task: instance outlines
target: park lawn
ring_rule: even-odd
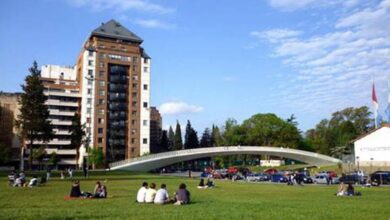
[[[198,179],[193,179],[124,172],[94,173],[88,180],[81,179],[81,189],[85,191],[92,191],[94,185],[97,180],[105,181],[109,195],[107,199],[86,199],[65,201],[63,197],[69,193],[71,186],[71,181],[54,178],[45,185],[37,188],[15,188],[7,186],[7,179],[3,175],[0,179],[0,219],[139,219],[143,220],[152,219],[283,219],[384,219],[389,219],[390,213],[390,187],[384,187],[364,188],[356,187],[356,191],[362,191],[363,197],[339,197],[333,196],[338,186],[312,186],[308,185],[303,187],[282,185],[236,182],[217,180],[215,189],[196,189]],[[143,204],[135,203],[136,192],[143,181],[154,182],[159,186],[162,182],[166,184],[171,195],[182,181],[186,183],[191,193],[192,199],[192,204],[183,206]]]

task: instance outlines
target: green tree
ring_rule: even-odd
[[[80,116],[78,113],[74,113],[76,114],[72,117],[72,123],[69,130],[70,131],[71,147],[76,150],[76,159],[78,162],[79,155],[79,151],[80,147],[85,141],[84,139],[86,134],[85,131],[85,125],[82,125],[81,122]]]
[[[212,137],[210,131],[210,129],[208,128],[206,128],[203,133],[200,141],[200,147],[212,147]]]
[[[89,162],[95,166],[93,167],[101,167],[104,163],[104,156],[102,148],[98,147],[94,147],[96,148],[89,148],[88,155]]]
[[[34,142],[37,141],[49,142],[53,137],[53,133],[51,123],[48,119],[49,117],[49,112],[45,102],[47,99],[45,95],[43,94],[44,88],[40,80],[40,70],[38,69],[37,62],[34,61],[32,66],[29,70],[30,74],[25,79],[25,83],[26,84],[22,85],[23,92],[19,101],[20,107],[20,113],[16,121],[16,126],[19,128],[22,139],[29,141],[28,145],[30,149],[30,152],[33,152],[34,148]],[[31,167],[33,158],[32,153],[30,153],[29,158],[30,169]]]
[[[50,154],[49,161],[48,160],[49,164],[55,166],[53,167],[57,167],[58,163],[60,160],[60,159],[56,153],[54,152],[53,152]]]
[[[168,150],[171,151],[175,149],[174,145],[175,143],[175,134],[172,128],[172,126],[169,127],[168,136]]]
[[[197,136],[197,132],[193,129],[189,120],[187,122],[185,134],[184,149],[188,149],[197,148],[199,147],[199,140]]]
[[[164,152],[169,151],[169,142],[167,134],[167,132],[168,131],[164,130],[162,132],[160,143],[160,152]]]
[[[177,121],[175,133],[174,146],[174,150],[182,150],[183,148],[183,144],[181,131],[181,127],[178,121]]]
[[[11,161],[11,151],[10,147],[5,144],[0,142],[0,164],[5,164]]]
[[[221,146],[223,143],[222,137],[219,127],[213,124],[212,127],[211,135],[212,137],[211,142],[212,146]]]
[[[42,146],[38,148],[32,150],[32,159],[38,162],[39,167],[41,168],[41,165],[46,154],[46,151],[44,146]]]

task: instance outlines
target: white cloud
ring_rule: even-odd
[[[272,29],[270,30],[265,31],[261,32],[257,31],[252,31],[250,34],[261,39],[265,39],[270,41],[274,43],[280,41],[280,40],[284,40],[294,38],[300,35],[301,33],[301,31],[292,30],[286,29]]]
[[[137,19],[133,22],[141,26],[148,28],[152,28],[169,29],[174,29],[175,27],[175,25],[174,24],[166,23],[157,19]]]
[[[170,13],[174,11],[174,9],[150,2],[146,0],[68,0],[71,4],[77,7],[89,7],[93,10],[98,11],[112,10],[121,11],[135,10],[156,13],[161,14]]]
[[[167,103],[163,103],[159,108],[161,114],[166,115],[174,115],[190,113],[195,113],[203,111],[203,107],[194,105],[188,104],[184,102],[165,102]]]
[[[357,5],[361,0],[268,0],[268,4],[273,7],[284,11],[292,11],[301,9],[312,8],[330,7],[337,6],[341,6],[346,8],[350,8]]]
[[[284,105],[297,107],[303,110],[312,112],[321,111],[333,111],[337,108],[341,108],[369,103],[370,97],[370,85],[372,77],[375,76],[376,82],[384,87],[386,78],[390,77],[389,71],[390,67],[390,0],[385,0],[373,6],[358,7],[346,14],[342,14],[335,22],[332,30],[324,34],[311,36],[304,35],[298,30],[293,31],[286,29],[274,29],[249,33],[253,36],[268,40],[273,47],[273,56],[281,58],[284,64],[292,68],[295,74],[286,75],[280,87],[285,89],[277,95],[273,99],[280,99]],[[276,1],[282,4],[293,1]],[[305,1],[308,7],[311,1]]]

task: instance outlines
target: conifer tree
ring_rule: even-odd
[[[46,97],[43,93],[44,87],[40,80],[40,74],[41,72],[38,68],[37,62],[34,60],[32,67],[29,68],[30,75],[25,78],[25,84],[21,86],[24,92],[23,92],[19,101],[20,107],[20,113],[16,121],[16,126],[19,128],[22,139],[28,141],[26,145],[30,148],[29,161],[30,168],[32,167],[32,163],[34,146],[34,142],[39,141],[48,142],[53,138],[53,134],[51,122],[48,120],[49,116],[49,111],[47,106],[45,105]]]
[[[72,148],[76,150],[76,161],[78,161],[79,155],[79,151],[80,147],[83,143],[85,135],[86,134],[84,128],[85,126],[81,124],[80,114],[76,113],[75,114],[72,118],[72,123],[70,128],[70,132],[71,144]]]
[[[200,147],[211,147],[212,145],[212,139],[211,135],[210,130],[209,128],[206,128],[203,133],[200,141]]]
[[[177,121],[175,133],[174,146],[174,150],[182,150],[183,148],[183,144],[181,132],[181,127],[178,121]]]
[[[168,150],[170,151],[174,150],[175,136],[175,134],[173,130],[172,126],[169,127],[168,136]]]

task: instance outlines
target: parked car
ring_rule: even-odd
[[[269,181],[270,179],[270,178],[267,174],[263,173],[257,173],[255,174],[250,174],[247,176],[247,180],[250,181],[257,181],[255,182],[264,181]]]
[[[390,171],[377,171],[372,174],[371,174],[370,178],[373,185],[378,185],[378,186],[382,184],[390,184]]]
[[[299,178],[304,182],[302,183],[309,184],[313,183],[313,179],[309,176],[308,176],[304,173],[298,173],[297,175],[296,173],[296,178]]]
[[[334,171],[321,171],[320,174],[328,174],[326,175],[333,177],[331,178],[336,177],[337,177],[337,173]]]
[[[339,180],[340,182],[344,182],[346,184],[351,184],[349,183],[354,184],[358,183],[361,184],[365,184],[367,180],[367,177],[360,176],[356,173],[348,173],[350,174],[343,175]]]
[[[279,182],[284,183],[288,182],[287,176],[286,178],[283,174],[277,173],[273,174],[271,176],[271,182]]]
[[[313,182],[317,184],[327,184],[328,182],[328,174],[326,173],[318,173],[320,174],[316,174],[313,179]],[[331,183],[334,184],[338,184],[340,182],[338,177],[333,177]]]
[[[265,173],[269,175],[273,175],[272,174],[278,173],[278,170],[273,168],[269,168],[269,169],[264,170],[264,174]]]

